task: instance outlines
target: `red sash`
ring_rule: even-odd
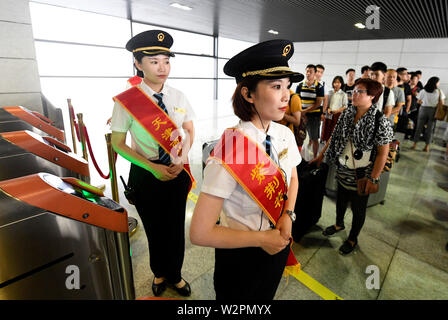
[[[264,151],[258,147],[257,143],[247,136],[241,131],[235,128],[225,130],[220,140],[213,150],[209,159],[215,159],[220,162],[251,197],[260,207],[272,223],[276,225],[280,217],[284,207],[284,200],[283,196],[287,194],[287,186],[284,175],[280,169]],[[286,265],[291,268],[289,270],[297,272],[300,270],[300,266],[291,249],[288,258]]]
[[[133,87],[114,97],[113,100],[119,103],[159,144],[165,151],[173,157],[176,157],[180,155],[182,148],[182,138],[179,130],[175,123],[170,118],[145,92],[137,86],[133,86]],[[195,181],[191,172],[189,164],[184,164],[184,169],[189,176],[191,181],[189,189],[195,188]]]

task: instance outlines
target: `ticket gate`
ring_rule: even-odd
[[[62,177],[74,177],[89,183],[90,177],[88,162],[72,152],[68,146],[49,136],[42,136],[27,130],[22,131],[6,132],[0,134],[0,181],[15,178],[40,172],[47,172]]]
[[[0,132],[7,132],[25,130],[32,131],[42,136],[49,135],[57,139],[62,142],[65,142],[65,135],[63,131],[53,126],[51,120],[37,112],[31,111],[24,107],[20,106],[14,106],[10,107],[6,107],[0,108]]]
[[[0,182],[0,300],[8,299],[135,299],[128,233],[128,218],[126,210],[115,202],[105,197],[100,190],[74,178],[60,178],[47,173],[40,173]]]

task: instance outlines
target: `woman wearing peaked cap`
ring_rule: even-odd
[[[273,299],[283,272],[290,258],[296,262],[290,265],[299,266],[290,250],[291,232],[292,223],[295,219],[294,208],[298,187],[296,167],[302,160],[292,132],[287,127],[274,122],[283,118],[289,100],[291,83],[301,81],[304,76],[289,69],[288,62],[294,51],[293,44],[286,40],[273,40],[258,44],[243,51],[228,61],[224,68],[226,74],[236,78],[237,86],[233,96],[234,113],[241,119],[235,128],[227,129],[215,149],[205,168],[202,189],[191,222],[190,236],[192,243],[215,248],[214,286],[217,299]],[[243,147],[229,146],[234,137]],[[242,163],[233,163],[230,159],[240,159]],[[216,224],[222,210],[220,222]]]
[[[161,30],[151,30],[139,34],[130,39],[126,46],[127,50],[133,53],[135,60],[135,66],[143,80],[114,98],[115,104],[111,123],[112,137],[112,144],[116,152],[132,163],[129,175],[129,186],[135,190],[135,205],[146,232],[150,254],[150,267],[154,274],[152,288],[154,295],[158,296],[162,294],[168,282],[180,295],[189,296],[191,292],[190,286],[181,276],[185,247],[184,229],[185,225],[185,209],[188,192],[193,180],[187,164],[188,150],[194,140],[193,111],[188,101],[183,93],[165,84],[170,72],[170,57],[175,56],[170,50],[173,40],[169,34]],[[131,148],[126,143],[126,137],[128,130],[131,135]],[[182,145],[182,153],[171,151],[178,145]],[[185,133],[185,138],[178,136],[181,127]]]

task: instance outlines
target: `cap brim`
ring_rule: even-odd
[[[290,82],[293,83],[302,81],[304,79],[304,75],[298,72],[288,71],[285,71],[281,72],[277,72],[273,73],[261,74],[254,76],[255,77],[261,79],[273,79],[290,78]],[[243,80],[242,78],[240,81]]]
[[[172,57],[175,57],[175,54],[173,52],[169,51],[164,51],[160,50],[156,51],[148,51],[144,50],[146,51],[138,51],[144,54],[146,56],[154,56],[162,54],[165,55]]]

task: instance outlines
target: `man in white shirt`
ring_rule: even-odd
[[[403,89],[397,86],[397,72],[393,69],[389,69],[386,74],[385,81],[385,87],[389,88],[393,92],[395,100],[394,108],[386,107],[384,113],[385,115],[391,123],[393,128],[395,122],[395,118],[400,111],[403,107],[405,103],[405,98]]]
[[[382,84],[383,88],[383,92],[380,97],[378,101],[375,105],[379,111],[383,112],[383,110],[387,110],[393,108],[395,104],[395,100],[394,93],[388,88],[384,86],[384,81],[387,70],[387,66],[381,62],[375,62],[371,67],[372,73],[371,78]]]

